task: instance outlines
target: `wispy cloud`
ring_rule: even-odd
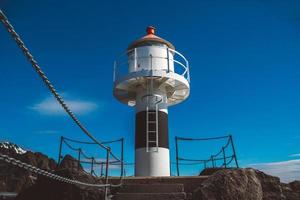
[[[278,162],[262,163],[251,164],[247,166],[252,167],[260,170],[266,173],[271,175],[280,177],[281,181],[286,182],[290,182],[296,180],[300,180],[300,159],[296,159],[292,160]]]
[[[34,132],[37,134],[44,134],[48,135],[49,134],[50,135],[60,133],[58,131],[54,130],[39,130]]]
[[[296,153],[298,154],[292,154],[288,156],[290,157],[300,157],[300,153]]]
[[[41,114],[50,115],[64,115],[65,113],[64,111],[55,99],[51,96],[46,98],[30,107],[29,108]],[[95,102],[77,99],[67,97],[66,100],[67,105],[68,105],[73,112],[80,115],[84,114],[89,113],[98,109],[99,105]]]

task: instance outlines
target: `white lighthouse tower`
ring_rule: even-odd
[[[135,176],[170,176],[170,162],[168,132],[168,107],[179,103],[183,101],[189,96],[190,88],[189,66],[187,61],[183,55],[176,51],[174,46],[169,42],[155,35],[155,28],[150,25],[147,29],[147,35],[129,45],[126,52],[115,61],[114,72],[114,96],[121,102],[130,106],[134,106],[136,111],[135,142]]]

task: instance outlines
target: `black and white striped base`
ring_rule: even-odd
[[[168,114],[164,111],[157,110],[158,120],[158,133],[157,135],[158,143],[148,143],[147,147],[147,111],[141,111],[136,114],[136,122],[135,145],[135,176],[170,176],[170,159],[169,152],[168,129]],[[155,124],[149,124],[149,128],[152,129],[154,128]],[[157,139],[151,137],[148,139]]]

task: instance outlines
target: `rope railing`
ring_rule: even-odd
[[[226,168],[231,165],[231,164],[234,160],[235,164],[235,167],[239,167],[238,163],[235,149],[233,141],[232,135],[229,135],[225,136],[216,137],[202,138],[193,138],[175,137],[176,155],[176,162],[172,162],[171,165],[176,165],[177,175],[178,176],[180,176],[180,170],[179,166],[182,165],[199,165],[203,164],[204,165],[204,169],[208,168],[208,166],[211,162],[211,166],[214,168],[218,167],[217,165],[217,161],[223,161],[222,165],[219,167],[224,168]],[[220,140],[222,139],[227,139],[227,140],[226,144],[222,146],[220,150],[216,153],[211,155],[208,159],[198,159],[186,158],[179,156],[179,141],[203,141],[216,140]],[[226,149],[230,146],[232,151],[232,155],[226,155]]]
[[[81,144],[87,144],[96,145],[98,144],[94,142],[82,141],[77,140],[65,137],[64,136],[64,140],[67,141],[68,141]],[[121,139],[117,139],[115,140],[102,142],[102,144],[109,144],[117,142],[121,142],[123,138],[119,138]]]
[[[35,59],[34,57],[29,50],[25,45],[20,36],[15,30],[14,28],[2,10],[0,8],[0,20],[10,35],[22,52],[33,68],[37,73],[45,85],[49,90],[51,93],[55,98],[59,104],[84,134],[89,137],[92,141],[96,143],[102,148],[106,151],[106,160],[107,165],[105,177],[105,184],[109,183],[108,182],[108,164],[110,157],[110,156],[117,160],[120,160],[120,162],[123,162],[123,157],[119,159],[114,154],[108,146],[106,146],[96,139],[82,123],[79,119],[66,103],[64,99],[62,97],[57,91]],[[107,189],[105,186],[105,199],[107,196]],[[122,180],[122,175],[120,178],[121,182]],[[116,186],[119,186],[123,183],[120,184]],[[123,175],[123,171],[121,174]],[[123,164],[122,167],[123,169]]]
[[[108,161],[104,159],[99,159],[103,161],[98,161],[95,157],[87,155],[84,151],[80,148],[73,147],[70,143],[84,144],[91,145],[96,144],[96,143],[84,141],[77,140],[61,136],[60,141],[59,151],[58,162],[58,166],[61,162],[62,157],[63,158],[62,154],[63,146],[64,145],[73,151],[77,152],[78,169],[80,166],[80,164],[88,164],[92,167],[90,167],[90,172],[88,172],[92,175],[96,175],[95,171],[95,167],[100,165],[100,176],[104,176],[103,172],[104,168],[106,170],[109,166],[110,165],[116,165],[120,166],[120,177],[123,177],[124,173],[124,165],[129,165],[122,162],[124,161],[118,160],[110,160]],[[124,156],[124,138],[120,138],[115,140],[102,142],[102,144],[110,144],[118,142],[122,143],[121,144],[121,157],[123,160]]]

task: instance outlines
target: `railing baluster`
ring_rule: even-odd
[[[94,169],[94,157],[92,157],[91,170],[91,175],[93,175]]]
[[[226,164],[227,160],[226,162],[226,156],[224,147],[222,147],[223,156],[224,162],[224,164],[223,164],[226,169],[227,167],[227,162]]]
[[[82,151],[80,147],[78,150],[78,167],[77,165],[79,171],[80,168],[81,162],[81,151]]]
[[[110,148],[107,149],[106,162],[105,177],[105,184],[108,184],[108,178],[109,162],[110,152]],[[105,191],[104,196],[105,194],[105,200],[109,200],[107,198],[108,191],[108,187],[105,187]]]
[[[124,138],[122,138],[121,141],[121,175],[119,176],[123,177],[124,173]]]
[[[177,172],[177,176],[180,176],[179,168],[178,157],[178,139],[176,135],[175,139],[176,149],[176,164]]]
[[[237,168],[239,168],[238,161],[237,160],[236,153],[233,141],[232,135],[229,135],[230,142],[231,142],[232,149],[234,156],[233,154],[235,162]]]
[[[62,151],[63,139],[64,139],[62,135],[60,139],[59,153],[58,161],[57,166],[59,165],[61,161],[62,155],[61,156]]]

